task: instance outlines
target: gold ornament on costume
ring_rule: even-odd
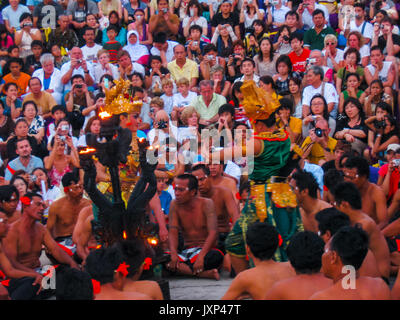
[[[131,82],[128,80],[121,79],[117,80],[114,80],[115,86],[110,89],[106,89],[105,105],[102,109],[103,112],[108,112],[109,114],[116,115],[123,113],[140,113],[142,105],[142,101],[134,98],[131,94],[130,90]]]
[[[261,88],[257,87],[253,80],[244,81],[244,82],[240,89],[244,97],[243,106],[245,110],[246,115],[249,119],[256,120],[261,120],[268,119],[269,117],[280,105],[277,95],[271,95]]]

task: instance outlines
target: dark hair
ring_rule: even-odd
[[[203,49],[205,56],[208,52],[213,51],[218,52],[218,50],[217,48],[214,44],[210,43],[206,45],[205,45]]]
[[[370,52],[371,54],[372,52],[373,51],[378,50],[382,55],[383,53],[383,52],[381,48],[377,45],[375,45],[371,47]]]
[[[368,234],[359,226],[351,227],[353,226],[344,226],[337,231],[333,237],[330,246],[331,251],[336,251],[341,260],[343,265],[351,265],[357,270],[360,268],[368,252],[369,240]]]
[[[315,9],[312,14],[312,17],[314,17],[319,14],[322,14],[324,17],[325,19],[325,15],[324,12],[320,9]]]
[[[317,191],[319,190],[319,186],[316,179],[312,174],[312,173],[300,170],[297,170],[294,174],[293,172],[292,178],[296,181],[296,185],[300,191],[307,189],[308,191],[309,196],[315,199],[317,198]]]
[[[292,72],[293,67],[292,63],[290,59],[287,55],[281,55],[277,58],[276,63],[276,72],[278,72],[278,67],[280,63],[285,63],[287,65],[289,74]]]
[[[34,198],[32,197],[38,197],[42,199],[43,199],[42,195],[38,194],[40,193],[32,192],[28,192],[24,195],[21,195],[28,198],[31,200]]]
[[[228,103],[221,105],[218,110],[218,115],[220,115],[226,112],[229,112],[232,116],[233,118],[235,114],[235,111],[234,106]]]
[[[185,173],[176,177],[176,179],[184,180],[188,180],[188,187],[190,191],[193,190],[198,190],[198,182],[197,178],[193,175],[191,174]]]
[[[19,21],[20,23],[27,18],[30,18],[33,22],[33,18],[32,14],[28,13],[29,12],[26,12],[22,13],[19,19]]]
[[[19,193],[17,189],[14,185],[10,184],[6,185],[4,185],[0,186],[0,203],[4,201],[9,201],[14,193],[15,193],[18,199],[20,197]]]
[[[272,77],[268,75],[263,75],[265,76],[260,77],[259,81],[267,85],[271,84],[273,90],[275,91],[277,88],[277,87]]]
[[[36,77],[31,77],[28,81],[28,85],[30,86],[31,85],[31,81],[34,80],[38,80],[41,86],[42,86],[42,80],[41,82],[40,78]]]
[[[298,12],[297,14],[296,10],[292,10],[288,11],[285,15],[285,21],[288,15],[289,16],[296,16],[296,20],[299,21],[300,18]]]
[[[359,117],[360,119],[364,119],[365,118],[364,109],[363,111],[363,106],[359,100],[358,98],[350,97],[348,97],[344,102],[343,109],[347,117],[346,110],[346,106],[351,103],[356,106],[359,111]],[[355,73],[353,73],[349,75],[355,75]],[[348,78],[347,76],[346,79]]]
[[[383,101],[381,101],[376,105],[375,110],[375,115],[378,108],[379,108],[385,111],[387,111],[388,114],[391,115],[393,114],[392,107],[387,103]],[[374,82],[381,84],[382,84],[382,81],[380,80],[375,81],[375,80],[371,82],[371,86]],[[383,84],[382,87],[383,89]]]
[[[24,114],[27,105],[33,105],[35,109],[37,115],[38,111],[38,108],[36,103],[32,100],[27,100],[29,101],[26,101],[23,103],[21,113]]]
[[[17,89],[18,89],[18,85],[16,83],[12,82],[9,82],[4,85],[4,90],[5,92],[9,90],[8,89],[12,86],[13,86]]]
[[[256,122],[261,122],[269,128],[274,127],[272,126],[276,125],[276,111],[273,111],[270,116],[266,119],[257,119]]]
[[[274,56],[274,50],[273,43],[271,39],[267,37],[263,37],[259,42],[259,47],[261,47],[262,42],[264,41],[268,41],[270,43],[270,47],[269,58],[272,63]],[[258,55],[260,61],[262,62],[264,57],[263,58],[263,54],[261,50],[262,49],[260,49]]]
[[[360,2],[358,2],[354,4],[353,7],[355,8],[359,7],[357,8],[362,8],[365,12],[365,4]]]
[[[344,164],[345,168],[351,169],[356,168],[357,170],[357,174],[360,176],[364,176],[368,179],[369,179],[370,171],[369,164],[367,160],[363,157],[359,156],[355,156],[353,157],[349,157]]]
[[[191,168],[191,169],[192,174],[194,171],[201,170],[208,176],[210,175],[210,171],[209,167],[204,164],[198,164],[196,165]]]
[[[351,48],[348,48],[344,54],[344,61],[348,55],[352,53],[356,54],[356,64],[358,65],[360,63],[361,57],[360,52],[355,48],[349,47]]]
[[[14,44],[15,45],[10,45],[12,46],[8,47],[7,51],[9,54],[13,51],[11,50],[18,49],[20,48],[18,46]]]
[[[361,210],[362,208],[362,201],[360,192],[354,184],[350,182],[342,182],[337,185],[334,189],[333,194],[336,202],[339,204],[344,201],[348,202],[351,207],[356,210]]]
[[[33,40],[31,44],[31,48],[34,48],[32,47],[38,46],[42,48],[42,49],[44,48],[43,43],[41,40]]]
[[[144,261],[145,257],[145,247],[142,238],[134,238],[136,239],[125,240],[118,242],[115,244],[119,249],[123,255],[123,259],[129,267],[128,270],[130,276],[134,276],[138,272]]]
[[[295,234],[292,238],[287,248],[287,254],[290,262],[292,266],[295,270],[297,274],[312,274],[319,273],[322,265],[322,261],[321,259],[324,252],[324,242],[316,233],[309,231],[303,231]]]
[[[50,176],[49,178],[48,172],[45,168],[41,167],[37,167],[32,170],[32,174],[33,174],[38,170],[42,171],[46,176],[47,178],[47,184],[49,189],[53,188],[52,184],[51,183]]]
[[[290,35],[289,42],[290,44],[292,41],[292,40],[296,39],[300,41],[301,43],[303,40],[303,34],[299,32],[295,31],[297,32],[295,32]]]
[[[123,261],[123,254],[118,246],[111,246],[113,247],[103,248],[91,251],[87,258],[86,257],[85,271],[89,273],[93,279],[98,281],[102,284],[112,283],[114,280],[114,275],[115,271]]]
[[[21,177],[23,176],[17,175],[14,174],[11,179],[9,183],[11,184],[9,185],[13,185],[15,181],[19,179],[20,180],[22,180],[26,187],[26,188],[28,192],[29,185],[25,178]],[[24,195],[19,195],[22,196]]]
[[[259,19],[257,19],[253,21],[252,25],[253,29],[255,25],[259,25],[262,26],[263,30],[262,30],[261,34],[264,34],[266,31],[266,25],[264,21]]]
[[[79,182],[79,178],[77,174],[73,172],[67,172],[62,178],[62,183],[63,187],[65,187],[69,186],[74,183],[78,183]]]
[[[330,169],[324,173],[323,179],[324,185],[328,190],[332,192],[332,191],[338,183],[342,182],[344,181],[343,172],[334,168],[332,168]]]
[[[156,33],[153,38],[153,43],[165,43],[167,41],[167,37],[166,33],[162,32],[158,32],[160,33]]]
[[[76,79],[82,79],[84,82],[84,77],[80,74],[76,74],[72,76],[71,79],[71,83]]]
[[[313,115],[312,107],[311,107],[313,100],[319,98],[323,100],[324,108],[323,113],[323,117],[328,123],[329,125],[329,116],[328,105],[324,96],[320,94],[317,94],[313,96],[310,101],[310,113]]]
[[[9,60],[8,64],[9,63],[10,66],[12,62],[13,63],[18,63],[21,67],[22,69],[23,65],[23,61],[22,59],[18,57],[19,58],[15,57],[13,57]]]
[[[189,30],[189,34],[194,30],[198,30],[201,34],[202,32],[202,28],[198,25],[194,25],[190,26]]]
[[[255,61],[251,58],[249,57],[245,57],[241,62],[240,66],[241,68],[245,61],[246,62],[251,62],[254,68],[256,67]]]
[[[293,112],[293,102],[290,98],[286,98],[284,97],[279,100],[280,105],[277,109],[277,112],[281,111],[279,110],[288,109],[290,112],[291,115]]]
[[[263,222],[253,222],[248,228],[246,234],[246,242],[253,255],[258,259],[264,261],[272,259],[272,258],[278,247],[279,243],[279,235],[275,227],[267,223]]]
[[[240,103],[240,102],[235,95],[236,92],[242,93],[240,89],[243,84],[243,82],[241,81],[236,81],[232,86],[232,100],[234,104],[234,107],[239,107]]]
[[[56,105],[51,109],[51,113],[53,114],[57,111],[59,110],[65,113],[66,115],[67,113],[67,112],[66,108],[62,105]]]
[[[56,273],[56,290],[55,294],[57,300],[93,300],[93,286],[90,274],[86,272],[69,267],[69,266],[62,265],[57,268]]]
[[[119,30],[118,29],[115,25],[111,24],[107,27],[106,32],[107,30],[107,32],[112,30],[116,32],[118,35]]]
[[[198,16],[201,17],[202,15],[202,11],[203,11],[201,6],[199,2],[197,1],[199,0],[190,0],[187,6],[186,11],[186,15],[189,16],[190,11],[190,7],[195,6],[197,7],[198,11]],[[190,34],[190,31],[189,32]]]
[[[350,225],[350,220],[349,216],[345,214],[333,207],[332,207],[321,210],[314,216],[318,223],[318,228],[322,236],[328,231],[329,231],[332,237],[341,227]]]

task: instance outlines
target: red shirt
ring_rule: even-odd
[[[394,194],[398,189],[398,185],[400,180],[400,173],[399,169],[396,168],[392,173],[390,179],[389,188],[389,192],[387,198],[388,200],[391,199]],[[385,177],[388,172],[388,168],[389,164],[384,164],[377,173],[383,178]]]
[[[303,51],[301,55],[299,56],[293,51],[288,54],[293,66],[293,71],[296,72],[305,72],[306,70],[306,64],[307,64],[306,60],[309,56],[311,51],[307,48],[303,48]]]

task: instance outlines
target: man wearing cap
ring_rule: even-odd
[[[391,201],[391,200],[395,193],[398,189],[398,185],[400,181],[400,173],[399,169],[400,163],[400,144],[389,144],[386,150],[385,154],[387,162],[379,169],[378,174],[379,175],[377,184],[382,188],[386,195],[387,201]]]

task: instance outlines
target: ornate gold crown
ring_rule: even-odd
[[[244,97],[243,106],[247,117],[252,120],[264,120],[269,118],[269,117],[280,105],[278,98],[278,95],[273,96],[261,88],[257,87],[253,80],[244,81],[244,82],[240,89]]]
[[[113,81],[116,85],[110,89],[106,89],[105,105],[102,109],[110,114],[117,115],[123,113],[140,113],[143,102],[134,98],[130,91],[131,82],[129,80],[125,80],[121,78],[121,79]]]

